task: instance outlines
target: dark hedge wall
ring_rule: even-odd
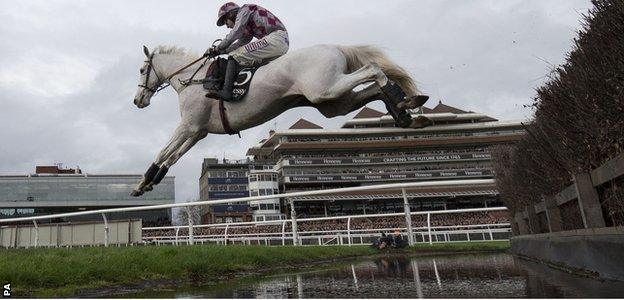
[[[537,94],[531,105],[535,113],[533,123],[526,125],[527,135],[515,145],[510,147],[496,147],[493,151],[498,187],[503,200],[512,212],[525,206],[541,201],[542,195],[554,195],[571,183],[572,174],[586,172],[599,166],[609,159],[623,152],[624,142],[624,1],[610,0],[596,0],[592,9],[583,17],[583,26],[574,42],[573,50],[569,54],[565,64],[553,70],[546,84],[537,89]],[[605,209],[606,216],[623,215],[621,186],[612,183],[605,191],[609,204]],[[577,220],[567,220],[572,223]],[[610,220],[616,223],[622,221]]]

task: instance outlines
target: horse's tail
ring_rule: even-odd
[[[337,46],[339,50],[343,53],[347,61],[347,72],[351,73],[369,63],[376,63],[388,78],[402,88],[408,98],[420,94],[413,80],[408,73],[404,69],[393,62],[377,47],[370,45],[362,45],[360,46]]]

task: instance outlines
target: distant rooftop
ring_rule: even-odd
[[[60,164],[59,165],[47,166],[36,166],[36,170],[35,173],[38,174],[82,174],[82,172],[80,168],[78,166],[75,170],[70,168],[66,169],[62,168]]]
[[[301,118],[290,127],[289,129],[321,129],[324,128],[316,124],[306,120],[303,118]]]
[[[373,109],[366,106],[365,107],[353,117],[353,119],[370,118],[374,118],[384,116],[385,114],[376,110]]]
[[[441,100],[440,100],[437,106],[433,108],[430,112],[431,113],[446,113],[463,114],[470,113],[448,105],[443,104]]]

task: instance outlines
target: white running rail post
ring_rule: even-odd
[[[404,203],[404,208],[406,224],[408,232],[408,243],[411,247],[412,246],[414,245],[414,241],[412,224],[411,219],[411,212],[409,204],[407,197],[405,188],[402,188],[402,192]]]
[[[35,219],[33,222],[35,230],[35,238],[34,247],[36,248],[38,247],[39,239],[39,231],[38,226]]]
[[[285,233],[286,221],[285,219],[282,223],[282,244],[284,247],[285,243]]]
[[[193,224],[193,220],[192,216],[191,209],[188,209],[187,212],[188,218],[189,236],[188,243],[189,245],[193,245],[194,243],[194,239]]]
[[[348,217],[347,220],[347,234],[348,240],[348,244],[350,247],[352,243],[351,238],[351,233],[350,229],[351,217]]]
[[[294,204],[294,200],[291,198],[289,201],[291,208],[291,213],[292,229],[293,243],[294,247],[299,245],[298,237],[296,212]]]
[[[227,245],[228,235],[229,224],[227,224],[224,231],[224,245]]]
[[[105,236],[104,240],[105,244],[105,247],[108,247],[109,245],[109,229],[107,220],[106,215],[105,213],[100,214],[102,215],[104,223],[104,230]]]
[[[431,246],[432,242],[431,227],[431,213],[427,213],[427,226],[429,238],[429,243]]]

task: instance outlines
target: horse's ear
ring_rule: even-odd
[[[147,55],[145,56],[149,58],[150,54],[148,48],[144,45],[143,44],[143,48],[144,54]]]

